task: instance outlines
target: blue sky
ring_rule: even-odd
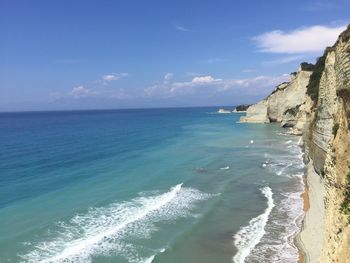
[[[279,82],[287,80],[289,72],[296,71],[299,63],[303,61],[313,62],[321,54],[324,47],[333,43],[349,21],[350,0],[326,1],[260,1],[190,1],[140,1],[31,1],[1,0],[0,8],[0,111],[81,109],[128,108],[221,105],[231,105],[254,102],[266,96]]]

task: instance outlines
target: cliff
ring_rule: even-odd
[[[266,99],[262,101],[249,107],[246,111],[246,116],[242,116],[240,119],[240,122],[245,122],[264,123],[269,123],[269,120],[267,112],[267,108],[268,106],[267,101]]]
[[[312,73],[313,66],[306,63],[300,65],[298,72],[292,73],[290,82],[286,82],[279,85],[276,88],[269,96],[262,101],[248,108],[246,116],[241,117],[240,122],[246,122],[265,123],[274,122],[281,122],[282,127],[295,127],[301,130],[303,123],[300,122],[304,119],[304,110],[306,99],[306,87],[309,81],[310,76]]]
[[[304,137],[308,157],[314,161],[314,168],[323,179],[325,192],[324,203],[325,209],[324,228],[324,236],[323,245],[319,259],[320,262],[349,262],[350,254],[350,200],[349,190],[350,182],[348,178],[350,161],[350,25],[347,30],[342,33],[333,47],[327,48],[324,55],[319,59],[317,63],[321,63],[319,73],[315,71],[311,77],[307,93],[312,98],[314,103],[309,120],[309,128],[305,130]],[[315,81],[317,85],[312,86]],[[313,92],[313,87],[317,92]]]
[[[304,231],[301,236],[304,240],[303,246],[306,251],[306,262],[350,262],[350,144],[350,25],[347,29],[342,33],[334,45],[326,50],[314,66],[307,64],[302,64],[297,73],[292,75],[290,82],[279,85],[272,94],[262,101],[248,108],[246,116],[241,118],[241,122],[280,122],[283,127],[289,127],[294,134],[302,135],[306,161],[309,162],[309,175],[314,173],[319,179],[312,182],[308,179],[310,185],[317,181],[321,182],[321,190],[313,189],[312,195],[319,195],[323,201],[317,203],[310,199],[311,208],[321,206],[318,210],[324,210],[323,215],[313,221],[318,220],[323,229],[318,236],[319,251],[314,249],[316,245],[307,240],[304,235],[311,235],[311,231]],[[313,254],[307,251],[313,250]]]

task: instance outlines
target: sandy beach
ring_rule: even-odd
[[[307,173],[306,178],[305,191],[302,195],[304,202],[304,206],[305,218],[304,218],[302,230],[298,236],[296,241],[297,245],[300,250],[298,262],[300,263],[305,262],[310,263],[317,262],[320,254],[323,240],[324,220],[324,205],[323,200],[324,194],[324,190],[321,177],[316,173],[313,167],[312,161],[310,161],[307,166]]]
[[[307,213],[310,208],[310,204],[308,192],[308,187],[306,174],[304,178],[303,177],[304,184],[305,186],[304,191],[301,195],[301,196],[303,199],[303,209],[304,213]],[[299,250],[299,254],[298,263],[303,263],[304,261],[304,253],[300,247]],[[298,247],[298,244],[297,245]]]

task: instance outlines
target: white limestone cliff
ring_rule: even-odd
[[[314,176],[319,176],[320,186],[319,195],[316,187],[312,188],[312,198],[309,199],[311,208],[306,221],[315,222],[312,227],[316,225],[322,226],[322,231],[310,231],[304,223],[304,229],[299,237],[305,254],[304,261],[325,263],[338,262],[350,262],[350,25],[347,29],[342,33],[333,47],[327,48],[324,54],[312,68],[309,64],[302,64],[297,73],[293,75],[290,82],[279,85],[272,94],[262,101],[248,108],[246,116],[241,117],[241,122],[258,122],[262,123],[279,122],[284,127],[290,127],[294,134],[302,135],[302,139],[306,162],[309,162],[308,173],[312,173],[308,180],[312,179],[317,181]],[[323,211],[318,217],[314,207],[319,207]],[[348,209],[345,213],[340,207]]]
[[[298,121],[302,119],[303,110],[306,99],[306,88],[311,72],[312,66],[309,64],[302,64],[299,68],[298,73],[291,73],[291,81],[278,85],[274,91],[265,99],[260,102],[249,107],[247,110],[246,116],[242,116],[240,122],[260,123],[280,122],[283,127],[298,127],[302,125],[297,125]]]

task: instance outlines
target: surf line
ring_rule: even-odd
[[[238,263],[244,263],[246,257],[248,257],[251,252],[260,241],[265,233],[265,227],[267,223],[270,214],[274,206],[275,206],[273,198],[273,193],[270,187],[265,187],[260,189],[260,190],[267,200],[267,207],[263,213],[256,217],[250,220],[248,225],[240,228],[240,229],[234,236],[234,244],[238,250],[238,251],[233,258],[233,262]]]
[[[79,254],[83,251],[88,247],[93,247],[106,237],[115,235],[121,230],[128,226],[128,225],[140,220],[149,214],[161,208],[174,199],[181,190],[183,183],[181,183],[171,188],[170,191],[163,194],[159,196],[159,202],[155,205],[147,207],[142,211],[138,213],[132,218],[106,231],[95,236],[88,237],[82,240],[81,239],[75,240],[72,243],[69,247],[64,248],[64,250],[57,254],[49,258],[38,261],[41,263],[46,263],[59,262],[67,260]]]

